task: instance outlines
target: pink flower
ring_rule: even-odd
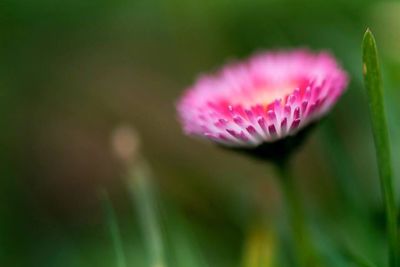
[[[187,134],[207,138],[221,144],[236,147],[246,147],[257,146],[266,142],[272,142],[293,135],[310,123],[317,120],[329,111],[344,91],[348,82],[347,74],[330,54],[325,52],[313,53],[307,50],[295,50],[293,51],[281,51],[261,53],[253,56],[245,62],[230,64],[214,75],[207,75],[200,77],[194,85],[188,89],[179,101],[177,107],[184,130]]]

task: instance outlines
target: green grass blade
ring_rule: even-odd
[[[276,230],[272,226],[272,224],[260,223],[256,223],[249,228],[246,238],[243,254],[243,267],[270,267],[275,266],[275,257],[277,249],[277,242],[274,231]]]
[[[116,267],[127,267],[125,259],[125,256],[122,243],[121,236],[116,217],[114,209],[110,200],[107,192],[102,190],[101,194],[101,198],[105,214],[107,220],[108,228],[110,232],[116,257]]]
[[[144,162],[139,162],[132,169],[129,186],[132,199],[138,210],[138,216],[141,221],[142,229],[146,241],[150,267],[166,267],[163,242],[159,218],[159,214],[155,196],[149,166]]]
[[[163,220],[165,223],[167,236],[166,239],[169,242],[165,244],[168,248],[168,258],[173,258],[174,267],[210,267],[201,250],[201,247],[194,230],[194,226],[175,205],[171,203],[165,204],[163,202]]]
[[[362,267],[378,267],[373,263],[368,260],[361,255],[357,253],[352,249],[347,246],[343,246],[343,251],[344,255],[349,261],[353,263],[357,266]]]
[[[393,185],[392,164],[389,137],[386,116],[384,108],[383,88],[379,65],[376,43],[372,32],[368,29],[365,33],[362,46],[363,54],[363,68],[364,80],[367,91],[373,135],[374,140],[382,194],[386,211],[389,248],[389,261],[391,267],[399,266],[398,253],[398,237],[396,221],[397,213]]]

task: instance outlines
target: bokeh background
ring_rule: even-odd
[[[185,87],[189,86],[199,74],[214,70],[230,60],[243,58],[262,49],[305,47],[330,50],[350,74],[351,82],[349,89],[328,117],[316,129],[296,156],[293,163],[298,186],[305,204],[312,233],[327,266],[355,266],[350,258],[354,256],[379,264],[385,261],[384,231],[385,227],[366,101],[362,84],[361,61],[361,42],[364,31],[369,26],[376,35],[383,69],[386,99],[396,176],[400,176],[400,90],[400,1],[346,0],[133,0],[97,1],[67,0],[2,0],[0,7],[0,266],[55,266],[60,267],[115,266],[115,256],[98,191],[103,188],[108,191],[118,218],[128,266],[150,266],[146,248],[146,234],[141,226],[137,198],[132,198],[127,183],[130,178],[127,165],[116,155],[114,138],[131,132],[134,143],[122,143],[122,147],[131,145],[135,156],[144,158],[151,170],[158,219],[165,246],[166,260],[171,267],[222,266],[290,266],[285,242],[278,242],[279,231],[285,236],[285,223],[278,223],[285,214],[271,165],[220,150],[211,144],[184,136],[176,118],[175,103]],[[256,265],[250,260],[262,250],[264,264]],[[276,265],[269,265],[271,257]]]

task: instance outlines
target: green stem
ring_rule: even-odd
[[[313,247],[310,239],[310,235],[306,226],[304,211],[301,202],[300,197],[295,187],[295,182],[290,172],[287,164],[277,164],[277,171],[280,177],[279,178],[280,183],[284,199],[286,203],[290,222],[289,223],[292,229],[293,240],[295,247],[295,251],[298,261],[299,267],[313,267],[320,266],[317,259],[316,254]]]
[[[364,79],[367,91],[373,135],[374,139],[382,193],[386,212],[389,249],[389,265],[392,267],[400,267],[399,256],[398,230],[396,220],[397,216],[397,212],[393,186],[393,181],[392,166],[389,135],[385,111],[383,93],[383,88],[379,65],[377,49],[375,39],[369,28],[364,35],[363,44],[363,67]]]
[[[153,185],[149,166],[143,161],[137,163],[131,171],[130,190],[133,202],[135,203],[142,226],[142,230],[146,240],[150,263],[149,264],[150,267],[167,267],[165,256],[162,235],[160,223],[159,212]]]
[[[119,267],[126,267],[125,255],[123,249],[120,231],[118,225],[118,224],[114,210],[112,204],[106,191],[103,191],[101,194],[103,204],[106,217],[108,224],[108,226],[112,240],[115,253],[116,257],[116,266]]]

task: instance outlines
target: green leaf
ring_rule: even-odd
[[[368,28],[364,36],[362,48],[363,50],[363,68],[364,80],[367,91],[373,135],[374,140],[382,194],[386,211],[389,248],[389,262],[391,267],[399,266],[398,253],[398,237],[396,221],[397,213],[393,185],[392,164],[389,137],[386,116],[384,107],[383,88],[379,65],[377,49],[375,39],[371,31]]]

